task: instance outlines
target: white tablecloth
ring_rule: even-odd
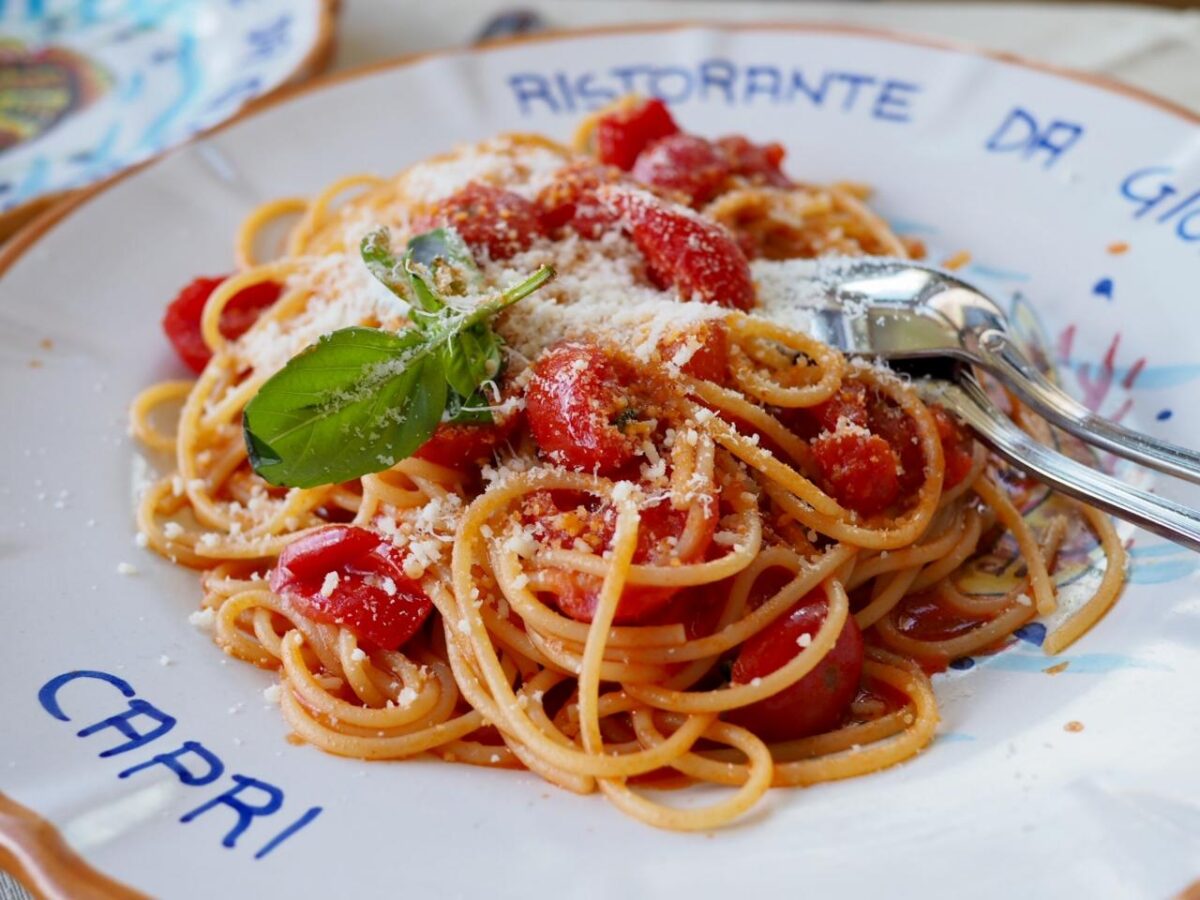
[[[678,21],[804,21],[853,23],[962,41],[1044,62],[1099,73],[1150,91],[1200,112],[1200,10],[1176,11],[1105,5],[994,3],[956,5],[947,3],[791,2],[696,2],[692,0],[545,0],[515,4],[488,0],[343,0],[335,71],[410,53],[471,43],[498,11],[516,6],[539,13],[547,26],[554,29],[629,22]],[[0,900],[29,900],[29,896],[0,871]]]

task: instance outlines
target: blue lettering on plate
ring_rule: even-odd
[[[1174,178],[1175,171],[1170,166],[1148,166],[1129,173],[1122,181],[1119,188],[1121,196],[1134,204],[1133,219],[1148,217],[1157,225],[1169,225],[1177,238],[1185,242],[1200,241],[1200,188],[1189,191],[1181,188]]]
[[[76,735],[83,739],[104,731],[117,731],[126,740],[100,752],[99,757],[106,758],[130,752],[157,741],[173,729],[177,719],[137,695],[136,690],[125,680],[106,672],[95,670],[74,670],[51,678],[38,691],[38,702],[54,720],[72,722],[60,701],[60,695],[68,686],[80,681],[97,681],[113,687],[124,708],[79,730]],[[285,791],[274,784],[244,774],[230,774],[233,784],[182,816],[180,821],[186,823],[212,810],[222,808],[233,811],[237,819],[221,841],[225,847],[232,848],[256,820],[271,818],[281,811],[285,802]],[[200,788],[218,782],[226,772],[226,765],[218,755],[198,741],[185,740],[178,747],[158,753],[119,772],[117,777],[124,779],[160,766],[172,772],[184,786]],[[253,856],[262,859],[316,819],[324,809],[313,805],[263,843]]]
[[[1014,106],[984,144],[986,150],[992,153],[1017,153],[1026,161],[1038,156],[1043,157],[1043,168],[1050,168],[1080,140],[1085,132],[1084,125],[1055,118],[1041,119],[1028,109]]]
[[[906,123],[913,119],[915,101],[923,90],[920,83],[872,72],[794,67],[763,63],[739,65],[728,59],[709,58],[692,65],[660,65],[644,63],[576,73],[524,71],[511,74],[506,81],[521,116],[543,113],[568,116],[584,111],[595,111],[622,95],[637,94],[656,97],[676,106],[694,100],[751,106],[794,105],[866,115],[883,122]],[[1053,145],[1067,140],[1055,129],[1043,137]]]

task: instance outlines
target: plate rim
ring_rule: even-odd
[[[155,156],[96,183],[62,195],[38,198],[8,214],[50,201],[50,206],[40,209],[0,247],[0,279],[59,224],[116,185],[160,163],[188,147],[208,139],[245,120],[323,90],[436,59],[483,54],[519,46],[583,38],[649,34],[665,34],[694,29],[733,33],[778,31],[864,37],[900,44],[953,52],[1008,64],[1097,88],[1169,113],[1187,123],[1200,126],[1200,111],[1109,76],[1035,60],[1018,53],[988,48],[968,41],[917,34],[894,29],[827,21],[787,21],[765,19],[748,22],[682,19],[627,25],[601,25],[576,28],[559,28],[490,40],[483,44],[425,50],[361,64],[299,81],[307,70],[320,74],[332,59],[336,44],[335,22],[342,0],[319,0],[318,38],[292,73],[276,89],[249,102],[234,115]],[[6,873],[36,895],[67,896],[65,884],[50,863],[64,849],[87,869],[111,878],[72,848],[52,846],[58,830],[51,822],[51,831],[22,846],[12,846],[0,832],[0,859],[9,850]],[[1187,896],[1200,885],[1200,880],[1185,888],[1181,896]]]
[[[249,109],[256,100],[272,98],[301,84],[320,79],[332,63],[337,45],[336,23],[341,6],[341,0],[315,0],[317,7],[317,32],[312,43],[299,61],[274,88],[242,107],[234,116],[219,123],[216,128],[231,123],[239,115]],[[116,175],[79,188],[52,191],[32,197],[27,201],[0,214],[0,242],[7,237],[9,245],[15,241],[44,215],[73,200],[89,198],[93,188],[108,184],[199,138],[212,133],[211,129],[191,137],[144,162],[122,170]],[[0,268],[0,276],[6,270],[6,265]]]
[[[1024,68],[1098,88],[1166,112],[1200,127],[1200,112],[1147,90],[1104,75],[1035,60],[1018,53],[988,48],[967,41],[916,34],[893,29],[826,21],[797,22],[765,19],[752,22],[682,19],[629,25],[603,25],[578,28],[560,28],[494,39],[482,44],[426,50],[361,64],[299,82],[287,81],[268,94],[253,100],[232,116],[158,155],[68,196],[36,215],[0,247],[0,278],[53,227],[110,188],[190,146],[207,139],[240,122],[307,95],[384,72],[406,68],[431,59],[482,54],[518,46],[579,38],[662,33],[699,29],[730,32],[779,31],[858,36],[974,56]],[[334,46],[332,27],[341,0],[321,0],[321,27],[330,31],[325,47],[316,46],[297,68],[297,74],[311,62],[319,70],[331,60]]]

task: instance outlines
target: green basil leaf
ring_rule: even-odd
[[[490,407],[490,397],[481,389],[477,389],[467,399],[452,391],[448,399],[445,416],[445,420],[452,424],[491,424],[494,420]]]
[[[370,231],[360,241],[360,255],[371,274],[394,294],[402,299],[409,300],[409,282],[408,273],[392,253],[390,246],[390,232],[385,226]]]
[[[444,345],[443,356],[446,379],[452,389],[463,397],[470,396],[483,381],[495,377],[498,371],[496,361],[499,357],[499,346],[497,338],[485,325],[480,324],[465,330]]]
[[[454,229],[440,228],[414,236],[409,240],[403,264],[419,306],[426,312],[438,312],[446,306],[445,296],[460,296],[471,293],[482,284],[482,276],[467,245]],[[421,325],[420,316],[414,319]]]
[[[448,262],[460,270],[473,282],[472,286],[478,283],[481,277],[472,253],[457,231],[451,228],[439,228],[415,236],[409,240],[406,250],[406,260],[423,266],[430,271],[434,270],[439,260]]]
[[[306,487],[337,483],[387,468],[416,451],[433,433],[445,411],[448,390],[437,348],[415,328],[400,334],[356,326],[327,335],[298,355],[263,385],[244,410],[243,425],[254,470],[271,484]]]
[[[428,294],[439,309],[423,312],[414,308],[415,326],[399,334],[363,327],[347,328],[322,337],[264,383],[243,413],[243,430],[252,467],[271,484],[308,487],[341,482],[388,468],[426,443],[446,414],[452,422],[491,422],[491,412],[479,385],[497,375],[502,364],[502,342],[488,324],[489,318],[532,293],[553,277],[553,269],[546,267],[468,312],[449,310],[434,293]],[[390,288],[397,275],[386,231],[380,228],[364,239],[361,251],[368,266]],[[409,284],[429,288],[420,277],[412,277]],[[406,255],[406,265],[420,266]]]

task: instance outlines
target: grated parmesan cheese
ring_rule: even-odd
[[[215,625],[215,611],[211,608],[205,608],[192,612],[188,617],[189,624],[199,629],[211,631]]]

